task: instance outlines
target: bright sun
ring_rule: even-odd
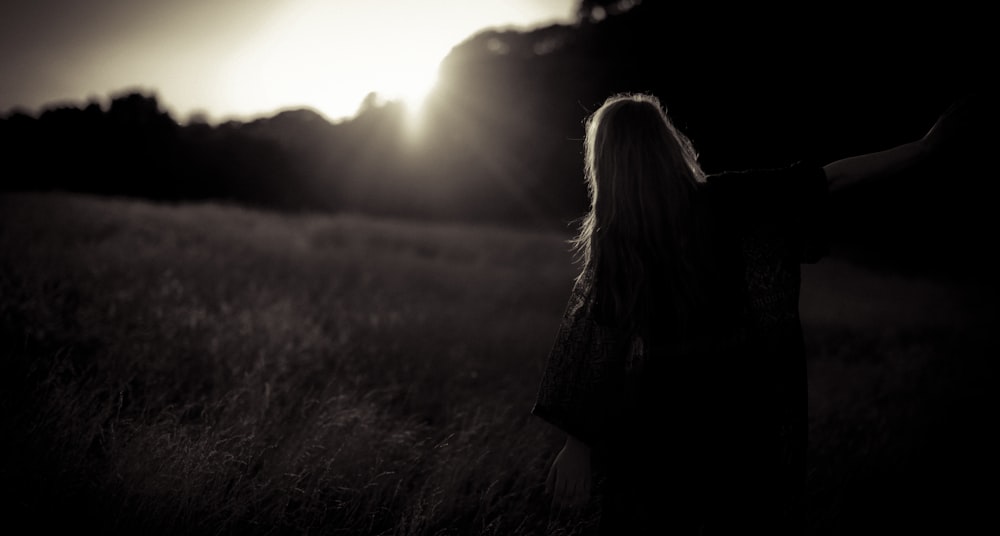
[[[313,3],[311,10],[290,10],[271,20],[267,28],[251,38],[227,64],[219,79],[220,92],[235,96],[241,107],[264,111],[293,106],[312,106],[332,120],[353,116],[369,92],[376,92],[382,101],[401,100],[412,116],[418,115],[425,99],[436,83],[439,64],[457,39],[446,32],[435,32],[404,17],[384,17],[384,13],[367,21],[356,17],[346,20],[335,13],[318,13],[319,6],[330,5]]]
[[[413,64],[394,71],[387,76],[380,94],[391,100],[400,100],[405,104],[408,111],[413,114],[419,113],[427,96],[433,89],[437,81],[436,65],[428,67],[423,65]]]

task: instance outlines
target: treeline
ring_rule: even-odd
[[[220,199],[278,209],[309,208],[335,208],[329,200],[317,200],[309,190],[311,177],[304,162],[295,160],[302,147],[281,143],[282,136],[307,128],[315,128],[317,136],[329,138],[336,127],[311,112],[290,112],[256,123],[245,124],[232,122],[216,125],[194,123],[182,126],[162,110],[156,96],[137,93],[129,93],[112,98],[107,110],[94,102],[81,109],[67,106],[44,110],[37,118],[17,112],[0,121],[0,137],[5,155],[3,187],[9,190],[60,190],[140,197],[157,200],[187,200]],[[263,133],[264,124],[280,123],[269,133]],[[283,127],[291,132],[278,132]]]
[[[4,163],[3,190],[56,189],[167,200],[222,199],[285,210],[346,210],[379,214],[564,227],[587,206],[581,164],[583,120],[608,95],[621,91],[647,91],[659,95],[679,126],[692,137],[707,170],[782,164],[801,159],[824,160],[875,149],[920,135],[951,100],[986,87],[990,39],[973,12],[942,11],[940,5],[917,8],[891,19],[874,13],[732,11],[725,14],[667,2],[581,2],[580,22],[524,32],[488,30],[456,46],[441,66],[440,81],[416,127],[400,103],[370,103],[351,121],[332,124],[307,109],[283,112],[258,121],[180,124],[161,109],[155,95],[129,93],[112,97],[109,106],[58,107],[33,116],[17,112],[0,120],[0,144]],[[854,211],[876,219],[888,193],[867,192],[862,201],[843,201]],[[930,35],[950,35],[943,43]]]

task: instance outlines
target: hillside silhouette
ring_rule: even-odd
[[[799,159],[825,161],[917,138],[952,101],[971,95],[982,101],[983,118],[969,129],[986,129],[996,105],[977,95],[991,95],[987,78],[992,39],[981,14],[932,4],[889,15],[868,11],[730,11],[725,18],[709,10],[676,3],[583,1],[578,22],[526,31],[487,29],[456,45],[440,66],[439,85],[429,97],[416,134],[401,103],[367,103],[352,120],[332,124],[308,108],[283,111],[267,118],[244,122],[180,124],[161,109],[158,96],[129,91],[112,97],[109,106],[55,107],[34,116],[19,111],[0,120],[0,140],[4,169],[0,188],[10,191],[61,190],[162,200],[223,200],[279,210],[347,211],[386,216],[489,222],[563,229],[587,207],[581,159],[584,118],[610,94],[624,90],[657,93],[679,126],[693,139],[707,171],[785,164]],[[837,235],[844,241],[902,253],[934,240],[945,258],[974,243],[989,226],[982,185],[970,178],[985,172],[985,141],[972,134],[945,159],[908,176],[837,198],[835,209],[845,216]]]

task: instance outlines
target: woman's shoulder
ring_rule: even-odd
[[[710,189],[720,187],[758,187],[764,184],[774,183],[778,184],[790,181],[807,180],[823,174],[823,167],[817,163],[810,160],[800,160],[789,163],[773,166],[767,166],[733,169],[726,169],[706,174],[706,178],[703,186]]]
[[[787,247],[794,243],[802,262],[813,262],[824,254],[826,249],[827,227],[826,222],[829,212],[829,189],[822,166],[810,161],[798,161],[784,166],[723,172],[710,175],[706,179],[703,198],[708,202],[709,212],[725,222],[741,236],[764,234],[770,240],[780,236],[780,243]]]
[[[802,160],[788,164],[772,167],[762,167],[721,171],[708,174],[701,186],[703,198],[715,204],[720,204],[729,208],[777,204],[783,206],[807,200],[821,194],[827,188],[826,179],[822,166],[812,161]]]

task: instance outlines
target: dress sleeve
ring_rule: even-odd
[[[784,167],[720,173],[708,176],[706,187],[709,198],[724,215],[740,226],[767,228],[788,238],[801,263],[814,263],[828,253],[830,208],[828,183],[822,166],[807,162],[797,162]]]
[[[626,369],[628,354],[632,347],[614,328],[596,323],[593,312],[592,279],[585,274],[574,286],[550,351],[531,413],[591,446],[599,444],[620,410],[627,373]]]

